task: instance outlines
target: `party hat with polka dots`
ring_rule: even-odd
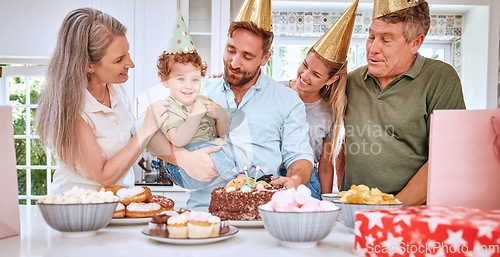
[[[197,53],[197,51],[193,41],[182,16],[181,12],[179,10],[178,12],[176,20],[170,39],[166,52],[167,54],[186,53]]]

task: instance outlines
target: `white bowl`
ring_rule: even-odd
[[[331,231],[335,224],[341,209],[319,212],[278,212],[267,210],[259,206],[258,209],[263,221],[265,229],[275,238],[278,239],[283,246],[295,248],[308,248],[316,246],[317,242],[326,237]]]
[[[37,203],[43,217],[49,226],[54,229],[61,232],[64,237],[79,237],[95,235],[98,230],[108,225],[111,220],[116,208],[118,202],[110,202],[108,203],[71,204],[55,204]]]
[[[322,200],[331,201],[333,202],[335,200],[341,199],[339,198],[341,197],[337,196],[337,193],[326,193],[321,195],[322,199]]]
[[[336,200],[333,201],[335,205],[341,208],[341,210],[339,218],[341,223],[347,227],[354,228],[355,224],[355,216],[357,211],[362,210],[373,210],[380,209],[399,208],[403,206],[403,203],[397,204],[362,204],[348,203],[344,203]]]

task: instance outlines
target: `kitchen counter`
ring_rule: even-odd
[[[249,256],[323,256],[354,256],[353,249],[354,236],[350,230],[338,222],[330,234],[314,248],[304,249],[293,249],[284,247],[263,228],[240,228],[237,234],[223,241],[199,245],[177,245],[158,242],[148,238],[141,233],[142,228],[147,228],[147,224],[141,225],[110,225],[98,231],[95,236],[80,238],[63,238],[61,233],[50,228],[44,220],[37,206],[20,206],[21,235],[0,240],[1,256],[13,257],[18,256],[48,256],[52,257],[67,256],[77,257],[82,256],[104,256],[108,257],[115,256],[190,256],[236,256],[240,257]]]

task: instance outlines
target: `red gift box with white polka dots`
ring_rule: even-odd
[[[480,257],[484,256],[493,257],[500,257],[500,210],[487,210],[433,205],[392,209],[361,211],[357,212],[355,224],[355,239],[354,252],[359,256],[396,257],[446,257],[450,256],[457,257]]]

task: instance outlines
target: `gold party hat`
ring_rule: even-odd
[[[352,34],[356,17],[356,13],[358,5],[359,0],[356,0],[327,31],[312,47],[316,52],[324,58],[330,61],[337,63],[342,64],[346,61],[351,39]]]
[[[414,6],[418,5],[423,0],[375,0],[374,2],[373,19],[384,16],[385,15]]]
[[[260,28],[266,31],[272,31],[272,19],[271,4],[271,0],[245,0],[245,1],[240,8],[236,17],[233,21],[236,22],[240,22],[244,21],[248,22],[252,22]]]
[[[185,23],[180,10],[178,12],[176,20],[171,36],[166,52],[168,54],[185,53],[197,53],[197,51],[190,34]]]

